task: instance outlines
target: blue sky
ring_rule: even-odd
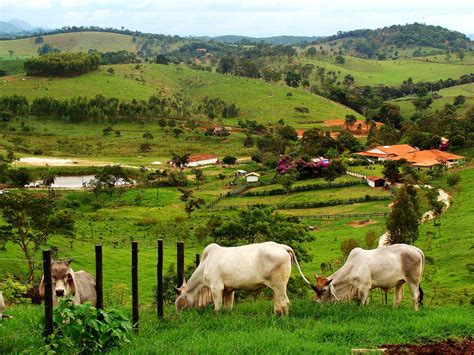
[[[13,18],[25,20],[33,25],[51,28],[76,25],[95,25],[105,27],[125,28],[147,32],[183,35],[214,35],[234,34],[250,36],[293,35],[328,35],[343,31],[362,28],[376,28],[388,25],[418,22],[442,26],[468,34],[474,34],[474,1],[470,0],[447,1],[429,0],[331,0],[289,0],[285,1],[273,0],[220,0],[145,0],[139,1],[127,0],[0,0],[0,20],[4,21]]]

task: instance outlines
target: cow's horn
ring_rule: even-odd
[[[315,273],[314,275],[315,279],[318,279],[319,275]]]
[[[174,289],[177,295],[180,295],[181,291],[181,289],[176,287],[177,286],[173,286]]]
[[[182,286],[185,286],[186,284],[187,283],[185,278],[183,278],[183,281]]]

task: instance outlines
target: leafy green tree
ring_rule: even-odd
[[[353,238],[348,238],[350,239],[345,239],[345,240],[341,242],[341,244],[340,248],[343,256],[343,260],[347,260],[347,258],[352,250],[358,247],[359,247],[359,245],[358,241]]]
[[[184,133],[183,129],[177,127],[176,126],[173,130],[174,137],[177,138]]]
[[[72,236],[74,229],[74,221],[70,213],[63,211],[57,209],[53,201],[43,195],[24,193],[2,195],[0,202],[0,212],[3,219],[3,223],[0,227],[0,237],[2,242],[9,242],[20,247],[28,264],[28,282],[34,281],[34,273],[36,256],[41,247],[47,242],[50,236],[55,235]]]
[[[399,160],[387,160],[383,163],[384,167],[382,171],[383,176],[392,184],[397,182],[401,179],[402,175],[400,171],[400,168],[408,162],[404,159],[401,159]]]
[[[151,140],[155,138],[154,137],[153,134],[149,132],[145,132],[142,137],[147,140]]]
[[[401,243],[412,244],[417,240],[419,233],[419,213],[416,212],[417,207],[413,200],[418,198],[409,195],[408,191],[408,187],[405,183],[399,190],[393,202],[393,207],[386,224],[389,235],[389,244],[396,244]]]
[[[166,56],[162,54],[158,54],[156,58],[156,64],[168,65],[170,61]]]
[[[285,216],[277,212],[272,208],[254,208],[240,211],[237,217],[230,220],[225,220],[220,217],[214,218],[210,227],[210,236],[219,244],[231,246],[267,241],[273,241],[291,246],[298,255],[298,259],[307,262],[312,260],[305,247],[305,244],[312,239],[304,225],[300,223],[299,218]]]
[[[337,55],[335,59],[336,63],[339,64],[343,64],[345,63],[345,59],[344,56],[340,55]]]
[[[351,127],[356,123],[357,119],[355,115],[351,114],[346,114],[344,123],[347,129]]]
[[[456,107],[462,106],[465,102],[466,101],[465,96],[461,95],[459,95],[454,98],[453,106],[454,105]]]
[[[29,170],[25,168],[21,168],[17,169],[12,169],[7,172],[8,176],[8,179],[11,181],[14,186],[21,187],[21,188],[30,183],[33,179],[31,174]]]
[[[182,169],[188,164],[189,160],[189,154],[184,154],[180,155],[173,153],[172,152],[172,156],[171,160],[172,164],[178,168]]]
[[[181,193],[180,200],[184,202],[185,205],[184,209],[188,217],[189,218],[190,218],[192,213],[196,208],[199,208],[206,203],[205,202],[202,198],[195,198],[192,191],[182,188],[178,188]]]
[[[253,137],[249,134],[247,135],[246,136],[246,137],[244,141],[244,147],[246,148],[250,148],[250,147],[254,146],[255,143]]]
[[[293,71],[288,71],[286,75],[285,80],[286,85],[290,86],[291,87],[297,88],[300,84],[302,80],[301,74],[298,73]]]
[[[233,156],[225,156],[222,160],[223,163],[227,165],[233,165],[237,162],[237,158]]]
[[[280,185],[282,185],[285,190],[286,190],[287,194],[291,192],[291,189],[294,183],[296,182],[297,178],[297,174],[293,172],[288,172],[287,174],[281,175],[278,176],[277,181]]]
[[[52,195],[52,187],[51,187],[54,183],[56,179],[56,175],[51,171],[49,170],[41,174],[41,180],[43,185],[48,187],[48,198],[51,199]]]
[[[203,182],[205,178],[204,179],[204,174],[202,169],[194,168],[193,167],[192,171],[195,177],[196,183],[199,187],[202,182]]]
[[[112,196],[115,189],[118,185],[126,183],[130,183],[131,181],[123,168],[119,165],[114,165],[112,166],[104,166],[100,172],[95,175],[94,179],[90,182],[90,186],[96,196],[103,192],[107,193],[110,196]]]

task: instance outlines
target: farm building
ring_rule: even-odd
[[[398,145],[394,145],[378,146],[362,152],[356,153],[356,154],[379,161],[389,160],[396,157],[413,152],[419,151],[417,149],[407,144],[400,144]]]
[[[195,154],[197,155],[193,155],[189,156],[187,167],[193,167],[216,164],[218,160],[216,156],[209,154]]]
[[[252,172],[245,175],[247,183],[251,183],[258,182],[259,180],[260,174],[253,172]]]
[[[444,165],[450,168],[458,164],[465,159],[464,157],[436,149],[426,150],[416,151],[408,153],[392,158],[391,160],[396,160],[405,159],[409,162],[415,167],[419,168],[419,169],[423,168],[430,169],[436,165]]]
[[[237,176],[245,176],[247,173],[247,171],[245,170],[237,170],[235,174]]]
[[[369,186],[372,187],[384,187],[385,185],[385,179],[382,178],[377,176],[368,176],[366,180]]]

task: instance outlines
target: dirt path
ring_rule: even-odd
[[[438,189],[438,199],[436,200],[443,202],[445,205],[442,212],[444,213],[450,206],[451,205],[450,198],[449,194],[445,191],[441,189]],[[432,210],[424,213],[421,218],[421,223],[425,223],[435,218],[434,210],[433,212]],[[379,242],[378,247],[381,247],[387,245],[389,234],[388,230],[379,238]],[[426,185],[423,187],[431,189],[432,187],[428,185]]]

